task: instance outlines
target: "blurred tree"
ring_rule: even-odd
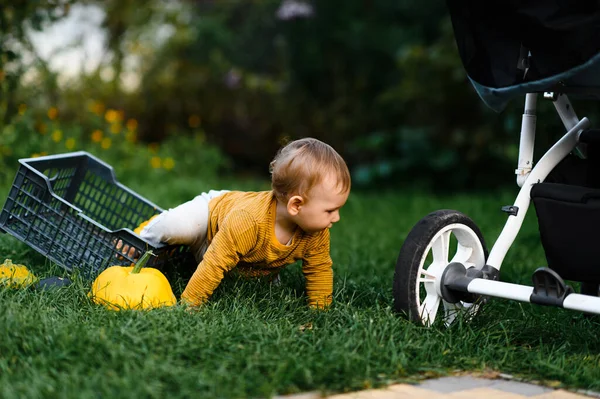
[[[31,68],[32,64],[37,64],[41,67],[42,71],[49,72],[41,58],[37,57],[29,40],[27,33],[28,29],[40,31],[50,23],[65,17],[68,13],[71,5],[77,0],[24,0],[3,4],[0,9],[0,125],[6,125],[18,111],[17,96],[23,75]],[[45,79],[46,82],[50,82],[48,89],[55,94],[55,79]],[[28,59],[22,55],[25,53],[34,57]]]
[[[211,140],[218,143],[235,159],[239,168],[266,170],[265,165],[285,137],[293,138],[310,135],[320,137],[345,152],[348,142],[394,121],[402,121],[407,111],[391,115],[382,111],[377,99],[385,91],[402,80],[398,73],[397,57],[404,47],[417,43],[430,43],[436,40],[440,22],[446,12],[444,6],[434,1],[420,2],[344,1],[314,2],[268,0],[257,2],[233,0],[225,2],[209,2],[179,3],[179,13],[191,4],[194,17],[181,24],[177,18],[162,18],[162,23],[171,26],[173,32],[160,48],[144,60],[145,67],[141,73],[139,108],[144,112],[141,131],[147,140],[158,140],[168,131],[170,124],[200,120]],[[105,10],[119,10],[121,17],[129,14],[111,6],[109,2]],[[121,26],[114,22],[106,26]]]
[[[419,181],[444,187],[473,187],[496,183],[499,173],[513,181],[509,171],[515,166],[521,111],[518,104],[497,115],[484,106],[471,87],[456,51],[453,33],[444,3],[432,0],[385,1],[381,0],[263,0],[259,1],[159,0],[82,0],[77,3],[94,4],[103,9],[106,53],[96,70],[82,74],[80,79],[58,89],[54,73],[39,65],[46,97],[60,91],[61,116],[90,131],[88,106],[100,117],[99,109],[116,109],[135,121],[137,137],[149,143],[158,142],[174,134],[204,135],[233,159],[238,171],[267,174],[267,164],[283,140],[306,136],[319,137],[336,147],[350,163],[357,183],[414,184]],[[15,14],[11,7],[2,9],[3,30],[15,32],[0,39],[12,46],[27,41],[18,27],[27,25],[42,10],[55,10],[45,20],[61,17],[60,6],[53,3],[24,2],[18,18],[5,16]],[[2,88],[13,94],[15,88],[7,83],[15,76],[22,76],[23,69],[5,66],[18,52],[3,44]],[[3,115],[15,112],[15,97],[7,96]],[[65,7],[77,1],[61,2]],[[539,112],[547,114],[548,106]]]

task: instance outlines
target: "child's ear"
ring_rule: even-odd
[[[299,213],[300,209],[304,204],[304,200],[302,196],[296,195],[291,197],[288,201],[287,206],[288,213],[293,216],[297,215]]]

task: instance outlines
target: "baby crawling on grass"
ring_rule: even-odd
[[[331,146],[313,138],[304,138],[289,143],[281,148],[270,165],[272,180],[272,190],[259,192],[227,191],[216,191],[212,190],[155,217],[141,230],[140,235],[154,246],[160,243],[190,245],[198,264],[181,297],[182,302],[192,306],[198,306],[207,301],[228,271],[237,268],[241,273],[252,276],[277,276],[282,268],[301,259],[309,307],[324,308],[331,304],[333,287],[333,273],[330,252],[330,228],[340,220],[340,210],[347,201],[351,185],[350,173],[344,160]]]

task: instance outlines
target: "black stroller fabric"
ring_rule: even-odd
[[[574,68],[581,67],[597,56],[600,49],[600,0],[447,0],[459,53],[468,75],[484,102],[496,110],[502,110],[508,98],[534,91],[549,91],[554,86],[569,85],[572,77],[577,74],[585,74],[585,82],[575,80],[577,85],[600,87],[600,80],[595,73],[579,69],[570,73]],[[517,88],[524,83],[542,81],[542,85],[523,86],[524,90],[498,91],[493,89]],[[499,101],[487,97],[508,97]]]
[[[533,185],[531,196],[537,213],[541,239],[549,267],[557,272],[562,278],[581,282],[600,283],[600,246],[598,242],[598,226],[600,226],[600,189],[551,183],[541,183]]]
[[[600,283],[600,246],[598,242],[600,219],[600,130],[585,130],[579,140],[587,145],[587,159],[583,159],[571,154],[558,164],[543,183],[534,184],[530,194],[536,210],[541,240],[549,267],[556,271],[562,278],[587,283]]]

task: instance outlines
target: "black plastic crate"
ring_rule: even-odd
[[[20,165],[6,202],[0,214],[0,228],[28,245],[60,266],[70,271],[78,270],[84,277],[92,278],[110,265],[130,265],[140,253],[150,249],[156,256],[152,257],[147,265],[164,270],[170,265],[189,264],[191,268],[195,262],[189,246],[153,246],[133,232],[140,223],[163,210],[159,207],[118,182],[111,166],[88,153],[82,151],[71,153],[19,160]],[[133,247],[137,254],[132,257],[123,254]],[[124,251],[117,249],[116,244],[120,239],[124,244]]]

